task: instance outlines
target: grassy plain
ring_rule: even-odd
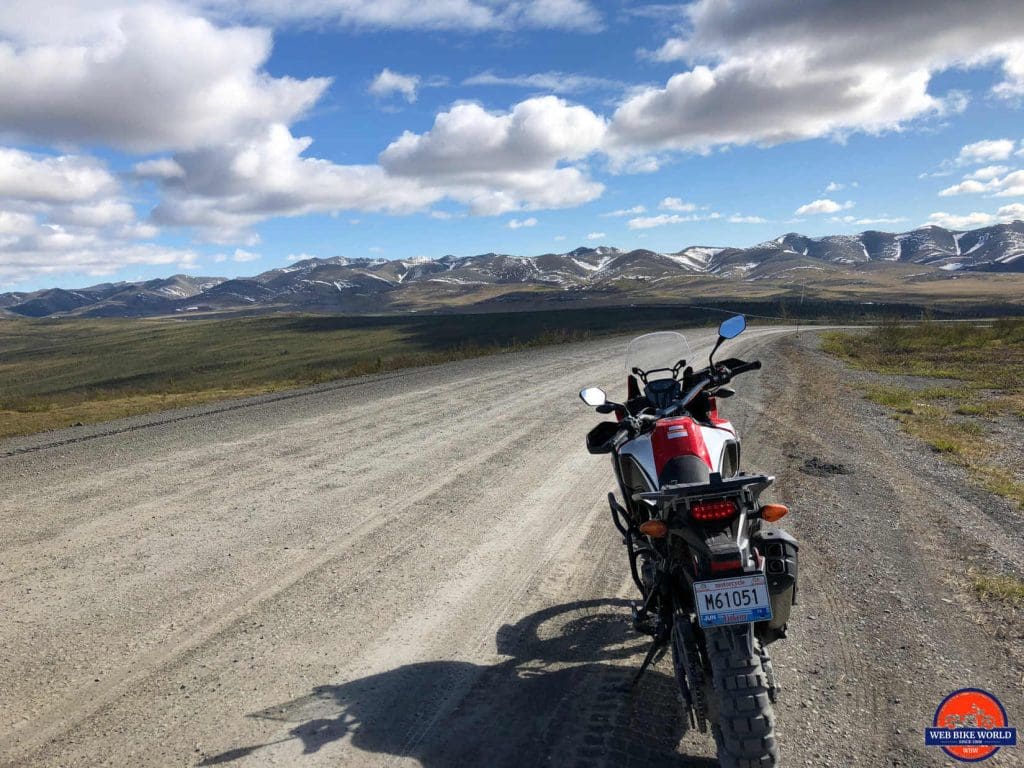
[[[1019,468],[1006,459],[1014,455],[1013,446],[1002,445],[996,431],[1015,437],[1018,455],[1021,448],[1019,436],[1024,425],[1024,319],[1005,319],[983,324],[927,322],[910,327],[888,322],[865,334],[826,333],[823,348],[862,368],[888,374],[907,375],[943,380],[942,384],[932,387],[907,386],[908,382],[880,383],[865,388],[867,398],[891,409],[906,431],[918,437],[956,463],[967,468],[985,488],[1015,501],[1024,509],[1024,484],[1020,479]]]
[[[508,313],[386,316],[288,315],[210,319],[0,319],[0,434],[1,438],[313,384],[362,375],[605,335],[711,323],[721,315],[702,309],[676,307],[647,310],[617,308]]]

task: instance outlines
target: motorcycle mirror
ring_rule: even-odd
[[[737,315],[724,320],[719,327],[719,335],[717,341],[709,355],[709,366],[714,366],[713,359],[714,354],[725,340],[734,338],[739,335],[745,330],[746,324],[744,315]]]
[[[719,336],[725,339],[731,339],[736,337],[744,331],[746,326],[745,317],[742,315],[736,315],[725,320],[720,324],[719,331]]]
[[[597,407],[607,403],[606,394],[602,389],[595,387],[587,387],[582,389],[579,393],[580,398],[589,406]]]

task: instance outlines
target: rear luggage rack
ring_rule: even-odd
[[[670,501],[699,496],[735,495],[748,490],[754,498],[775,481],[774,476],[743,474],[723,480],[720,473],[711,473],[709,482],[667,485],[658,491],[642,492],[632,495],[633,500]]]

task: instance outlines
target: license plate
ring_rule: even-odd
[[[698,582],[694,583],[694,594],[700,626],[704,628],[769,620],[772,616],[771,604],[765,576],[762,572],[745,576]]]

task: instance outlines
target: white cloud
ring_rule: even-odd
[[[848,187],[855,188],[859,186],[859,182],[849,182],[847,183],[832,181],[825,187],[825,192],[829,193],[843,190]]]
[[[442,0],[426,2],[422,0],[304,0],[300,2],[285,2],[274,0],[193,0],[198,4],[213,9],[228,9],[271,21],[310,20],[336,23],[347,26],[394,29],[448,29],[470,31],[527,29],[532,28],[591,32],[601,28],[601,15],[585,0]]]
[[[1002,207],[998,209],[997,214],[1001,220],[1005,221],[1024,220],[1024,204],[1020,203],[1014,203]]]
[[[262,257],[258,254],[241,249],[236,249],[231,259],[236,262],[248,262],[260,259]]]
[[[964,178],[983,181],[989,181],[1006,173],[1011,170],[1008,166],[999,165],[981,167],[968,175]]]
[[[117,188],[116,180],[100,163],[91,158],[70,155],[52,156],[33,155],[16,149],[0,147],[0,198],[15,198],[25,201],[56,202],[84,201]]]
[[[194,227],[207,239],[214,242],[252,242],[246,231],[256,223],[272,216],[295,216],[309,213],[349,209],[406,213],[421,210],[444,197],[442,191],[425,187],[414,179],[390,178],[378,165],[337,165],[324,160],[302,156],[313,139],[294,137],[284,125],[271,126],[265,136],[233,145],[177,154],[174,159],[186,172],[185,177],[165,180],[162,185],[163,198],[153,212],[154,221],[160,225]]]
[[[768,222],[768,220],[759,216],[746,216],[735,214],[730,216],[727,220],[729,223],[738,224],[763,224]]]
[[[606,237],[606,233],[602,232],[592,232],[587,235],[587,240],[599,240]]]
[[[128,203],[115,199],[106,199],[95,203],[75,205],[55,210],[50,216],[50,221],[54,221],[59,223],[89,227],[102,227],[116,224],[129,225],[134,223],[136,218],[134,208]]]
[[[997,140],[983,140],[963,146],[958,155],[955,162],[959,165],[989,162],[1006,160],[1014,150],[1014,142],[1008,139],[999,139]]]
[[[729,144],[770,144],[816,137],[841,137],[856,131],[874,133],[897,129],[914,119],[962,110],[966,105],[963,93],[947,93],[944,98],[928,91],[933,74],[953,68],[1002,63],[1007,81],[1022,82],[1015,67],[1024,45],[1024,5],[1003,0],[980,0],[970,3],[935,3],[931,0],[860,4],[834,0],[807,3],[796,0],[700,0],[685,7],[684,35],[667,41],[653,56],[664,61],[685,60],[691,67],[671,77],[663,87],[644,90],[623,102],[611,121],[611,144],[636,151],[655,148],[698,150]]]
[[[0,146],[0,283],[13,283],[35,276],[72,272],[93,275],[109,274],[124,266],[135,264],[192,264],[197,256],[191,251],[138,242],[155,237],[159,232],[155,226],[137,221],[134,207],[123,197],[117,178],[97,159],[78,155],[39,155]]]
[[[416,179],[422,184],[445,190],[446,195],[469,206],[472,213],[493,215],[515,210],[575,206],[597,198],[604,186],[588,178],[579,168],[562,166],[579,160],[599,148],[605,132],[605,122],[585,107],[571,106],[557,97],[548,96],[521,101],[508,113],[490,113],[478,104],[460,104],[436,116],[432,129],[422,134],[406,132],[380,154],[381,165],[392,179]]]
[[[507,224],[507,227],[511,229],[529,228],[534,227],[538,224],[538,220],[533,217],[532,217],[521,220],[512,218]]]
[[[1024,196],[1024,170],[1017,170],[1001,176],[989,176],[987,181],[980,181],[975,178],[968,177],[961,182],[941,190],[938,195],[945,197],[966,194],[985,194],[997,197],[1011,197]]]
[[[937,212],[930,214],[928,223],[952,229],[969,229],[978,227],[987,226],[995,222],[996,218],[992,214],[977,212],[961,215],[942,212]]]
[[[552,238],[556,241],[564,241],[568,238],[564,235],[559,235]]]
[[[855,205],[851,200],[841,204],[833,200],[826,198],[815,200],[799,207],[795,212],[796,216],[833,213],[851,208]]]
[[[649,217],[640,217],[634,218],[628,221],[628,226],[630,230],[645,229],[674,224],[694,222],[702,220],[704,217],[693,215],[662,214]]]
[[[222,28],[173,6],[117,4],[97,0],[103,13],[90,14],[88,7],[69,4],[60,9],[7,9],[0,21],[0,133],[23,137],[33,142],[102,144],[132,151],[187,149],[235,140],[274,122],[289,123],[301,115],[319,98],[330,82],[325,78],[296,79],[271,77],[262,70],[272,48],[268,30],[238,27]],[[25,19],[32,13],[55,21],[51,31]],[[25,38],[17,45],[1,41],[12,34]],[[66,9],[70,18],[55,19]],[[71,19],[81,22],[81,28],[74,28]]]
[[[525,88],[557,94],[564,94],[597,90],[624,90],[629,87],[625,82],[601,77],[554,71],[524,75],[501,76],[489,71],[470,76],[461,82],[466,86],[507,86]]]
[[[302,252],[304,253],[293,254],[289,254],[285,259],[290,262],[301,261],[317,258],[316,254],[309,254]]]
[[[402,95],[408,103],[414,103],[417,98],[417,91],[420,81],[420,77],[416,75],[404,75],[393,71],[385,67],[373,80],[368,89],[371,94],[381,97],[387,97],[397,93]]]
[[[683,201],[682,199],[674,197],[666,197],[659,203],[659,208],[663,210],[668,210],[678,212],[692,212],[697,210],[697,206],[692,203]]]
[[[177,162],[170,158],[164,158],[153,159],[136,163],[133,168],[134,175],[139,178],[162,179],[167,179],[180,178],[185,176],[185,171]]]
[[[600,214],[605,217],[617,217],[632,216],[642,214],[646,212],[645,206],[641,205],[637,205],[630,208],[615,210]]]
[[[994,214],[982,212],[974,212],[967,214],[954,214],[943,212],[930,213],[928,223],[952,229],[969,229],[987,226],[1002,222],[1009,222],[1020,219],[1024,219],[1024,204],[1016,203],[1000,207]]]
[[[170,248],[154,244],[136,244],[104,239],[94,234],[77,234],[54,226],[38,228],[35,233],[4,244],[0,267],[0,284],[12,285],[27,278],[66,273],[86,274],[92,276],[108,275],[131,265],[178,265],[182,268],[189,268],[197,262],[199,255],[189,249]]]
[[[855,220],[855,223],[862,225],[890,225],[904,223],[908,220],[904,217],[898,217],[880,216],[882,217],[866,218],[860,218]]]
[[[27,235],[35,231],[37,223],[35,216],[28,214],[16,212],[0,210],[0,245],[2,245],[4,236],[20,236]]]

